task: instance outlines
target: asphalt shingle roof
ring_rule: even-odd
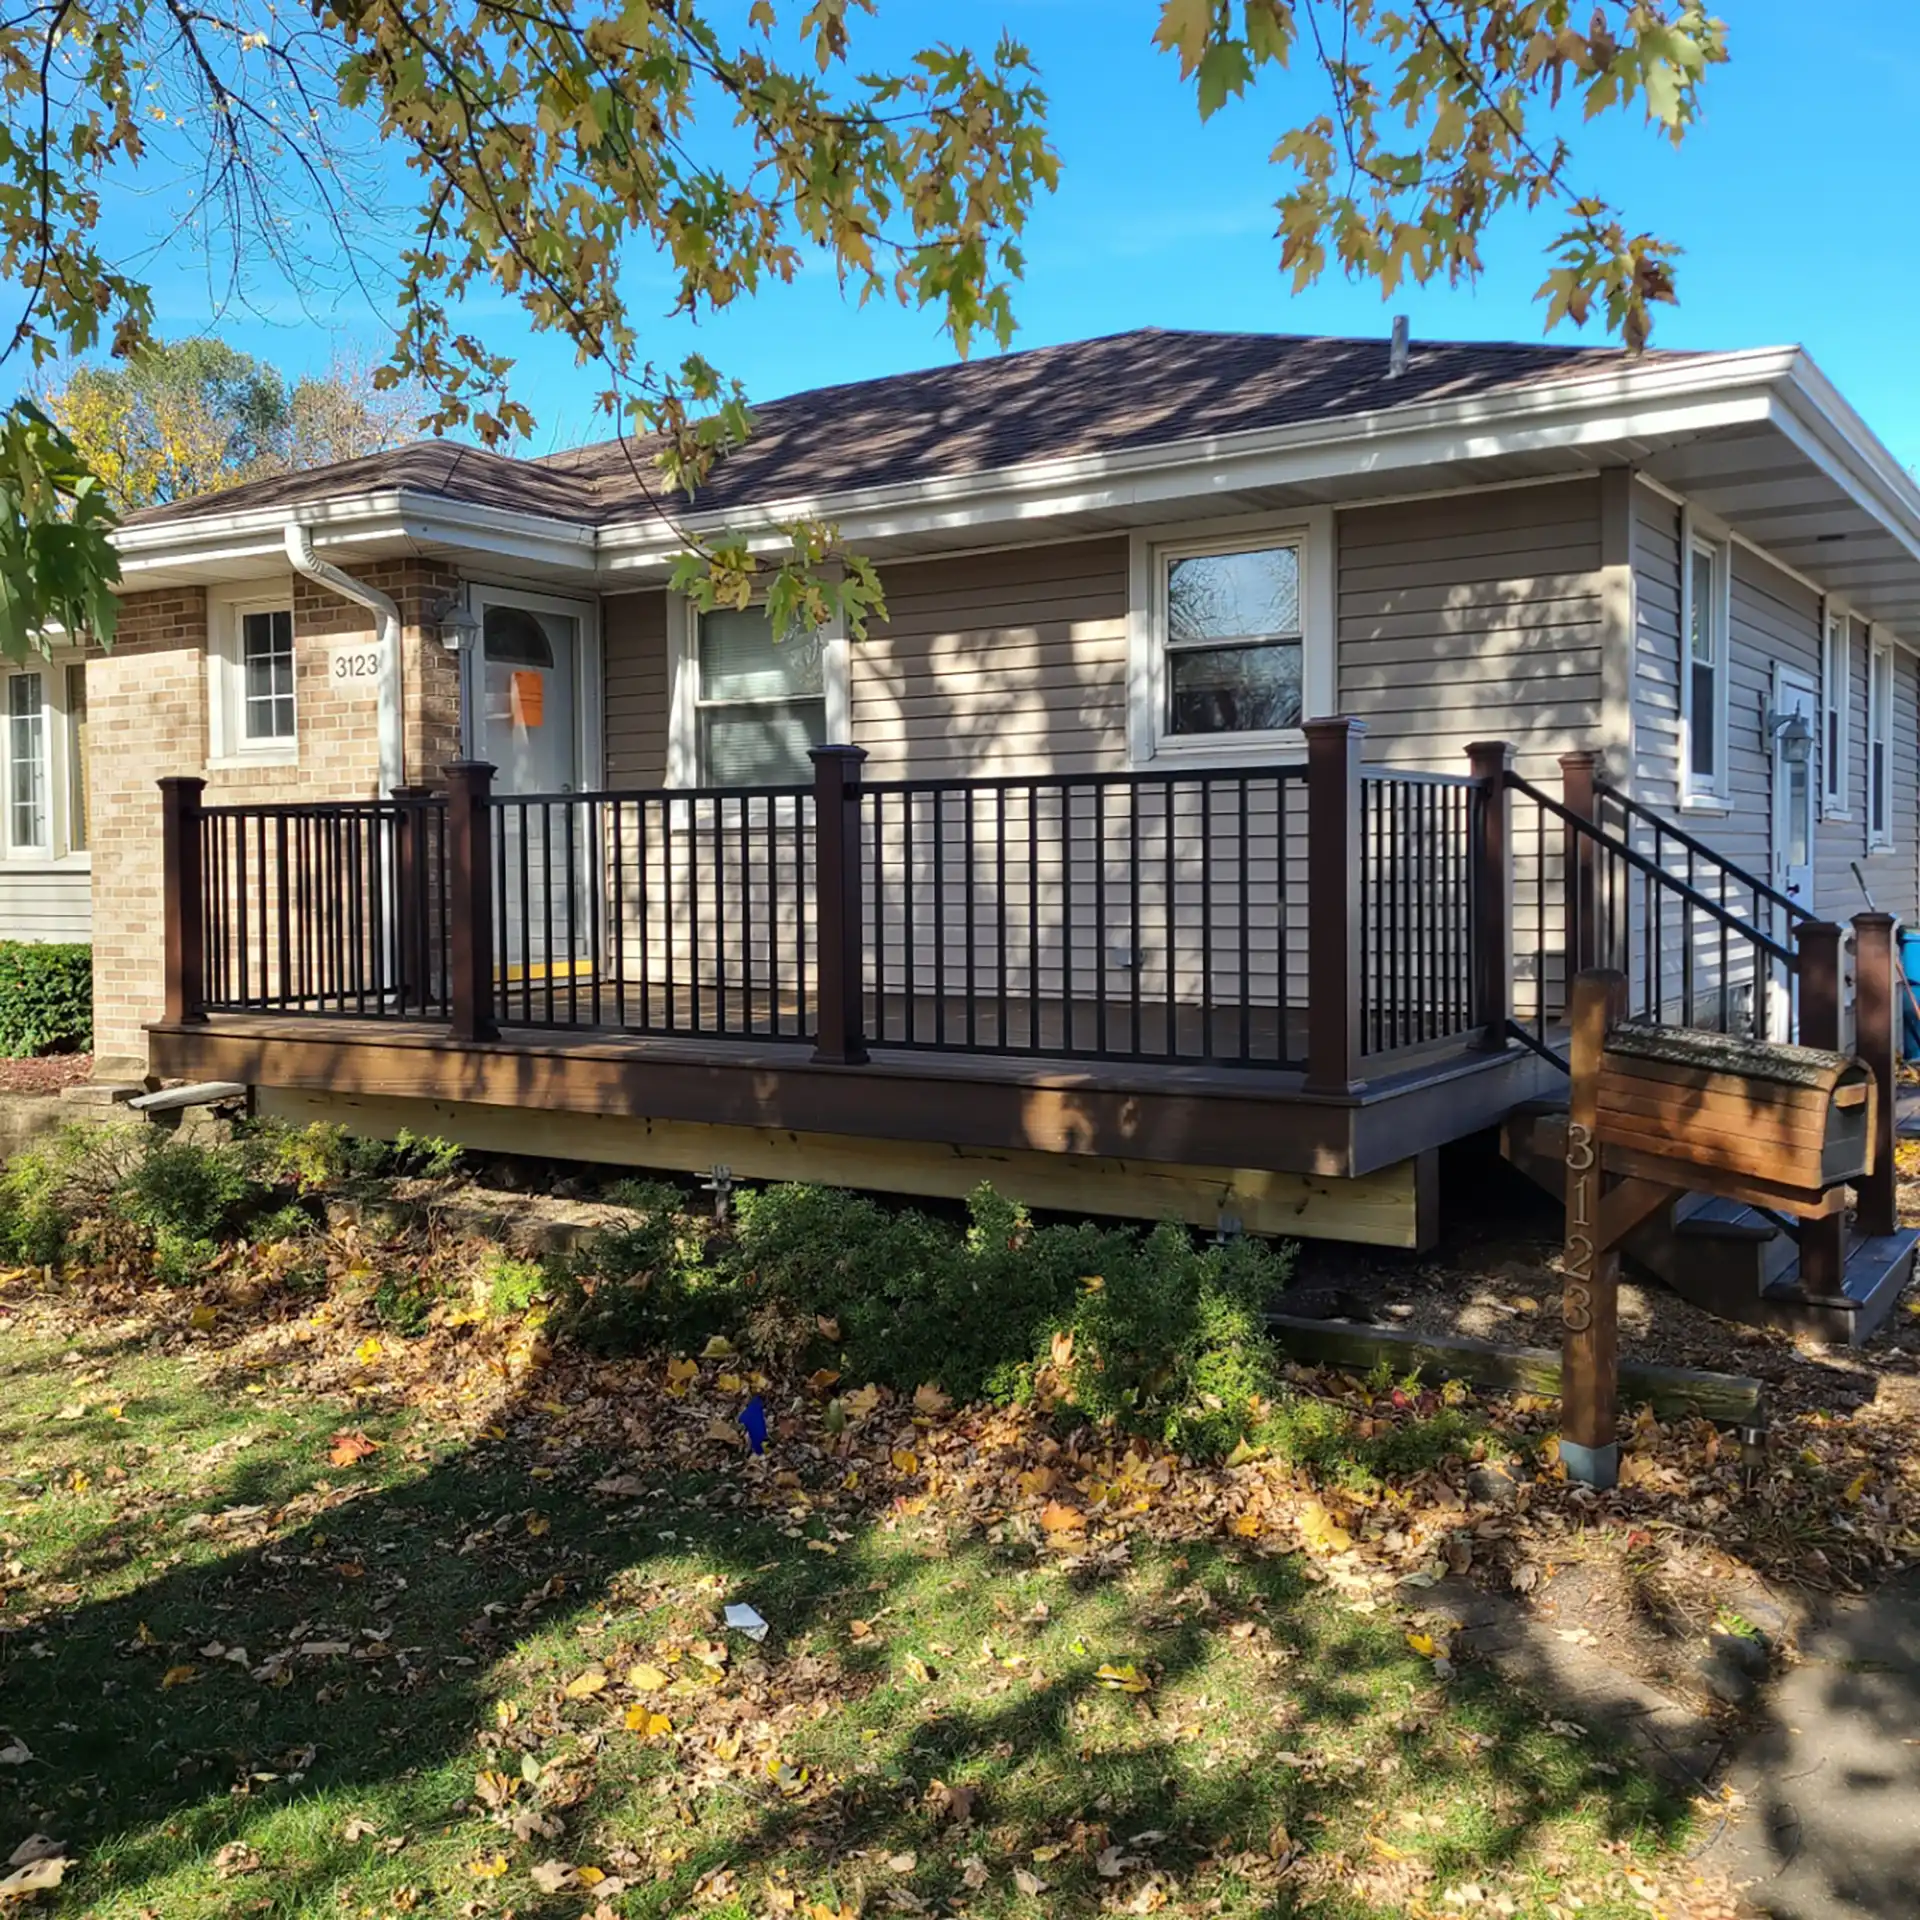
[[[753,438],[720,462],[694,505],[709,510],[832,495],[858,488],[973,476],[1048,458],[1101,454],[1502,392],[1627,364],[1622,349],[1532,344],[1414,343],[1405,374],[1390,379],[1386,340],[1145,329],[803,392],[755,406]],[[128,517],[136,526],[401,488],[593,525],[644,516],[662,488],[649,442],[614,440],[524,461],[447,441],[420,441],[386,454],[257,482]],[[1666,361],[1703,357],[1669,352],[1644,358]]]

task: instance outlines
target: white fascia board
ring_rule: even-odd
[[[317,548],[395,544],[410,550],[426,546],[448,546],[590,572],[594,569],[596,536],[592,526],[400,489],[294,505],[205,514],[153,525],[120,528],[113,536],[125,582],[133,585],[142,571],[202,566],[216,572],[223,564],[279,555],[289,523],[310,529]]]
[[[1803,356],[1791,379],[1780,387],[1774,409],[1774,424],[1863,510],[1872,516],[1903,549],[1920,561],[1920,486],[1810,360]]]
[[[604,527],[599,542],[603,571],[656,571],[685,549],[689,536],[727,535],[761,551],[785,544],[779,527],[808,517],[832,521],[849,543],[1043,519],[1065,514],[1145,507],[1262,487],[1284,486],[1529,451],[1578,450],[1660,434],[1703,433],[1767,420],[1770,388],[1792,365],[1796,350],[1776,348],[1585,375],[1519,390],[1107,453],[1036,462],[981,475],[914,481],[769,503],[742,510],[689,515],[668,527],[656,517]]]

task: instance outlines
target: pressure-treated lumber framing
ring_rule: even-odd
[[[1230,1221],[1258,1236],[1319,1238],[1410,1249],[1430,1246],[1437,1229],[1437,1188],[1431,1151],[1358,1179],[1011,1148],[982,1148],[612,1115],[529,1111],[480,1103],[341,1094],[263,1087],[256,1091],[258,1111],[299,1125],[318,1120],[345,1125],[358,1134],[391,1138],[403,1128],[479,1150],[679,1173],[707,1173],[719,1164],[748,1179],[806,1181],[910,1196],[961,1199],[986,1180],[1008,1197],[1041,1210],[1145,1220],[1176,1218],[1208,1230]]]

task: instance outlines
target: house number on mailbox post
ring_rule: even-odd
[[[1562,1312],[1566,1329],[1580,1334],[1592,1326],[1592,1290],[1593,1260],[1591,1190],[1597,1158],[1593,1147],[1591,1127],[1570,1120],[1567,1131],[1567,1230],[1562,1264],[1564,1277]]]

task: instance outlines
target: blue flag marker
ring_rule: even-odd
[[[748,1436],[751,1453],[756,1456],[764,1453],[767,1430],[766,1414],[761,1398],[755,1395],[737,1418]]]

